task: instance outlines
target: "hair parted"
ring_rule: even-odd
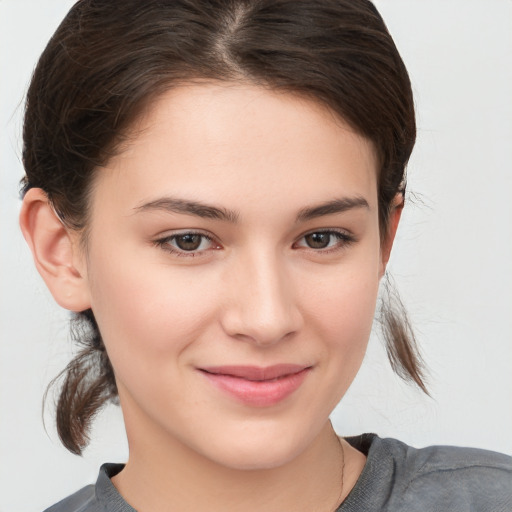
[[[415,141],[416,131],[412,91],[407,71],[381,17],[371,2],[367,0],[80,0],[74,5],[49,42],[35,69],[27,95],[23,137],[23,158],[26,174],[22,181],[22,194],[34,186],[43,189],[66,227],[82,231],[86,242],[89,198],[95,174],[120,148],[131,127],[152,100],[180,84],[206,80],[243,82],[307,97],[326,106],[348,123],[353,129],[373,142],[379,158],[378,183],[379,218],[381,238],[385,239],[394,197],[405,190],[405,169]],[[57,407],[57,427],[62,442],[71,451],[79,454],[87,444],[91,420],[102,405],[117,396],[114,374],[92,311],[88,310],[76,315],[85,327],[75,331],[85,347],[62,373],[63,383]],[[407,318],[400,302],[395,300],[395,305],[383,309],[383,332],[392,366],[401,377],[413,381],[425,391],[421,362]]]

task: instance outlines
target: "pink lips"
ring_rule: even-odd
[[[199,369],[212,384],[248,405],[263,407],[274,405],[280,402],[290,395],[299,388],[311,367],[292,364],[281,364],[268,367],[240,366],[228,366],[204,367]]]

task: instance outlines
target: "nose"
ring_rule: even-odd
[[[229,276],[228,299],[223,307],[222,322],[224,331],[231,336],[263,346],[270,346],[298,332],[302,325],[303,321],[298,302],[298,298],[294,290],[294,283],[286,269],[285,263],[281,261],[277,255],[261,251],[257,254],[253,254],[246,258],[242,258],[231,268]]]

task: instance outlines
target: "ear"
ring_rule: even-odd
[[[20,225],[24,236],[31,250],[36,267],[57,303],[66,309],[77,312],[88,309],[90,305],[88,283],[85,275],[85,258],[80,249],[78,233],[65,227],[55,212],[44,191],[37,188],[28,190],[23,201],[20,216]]]
[[[389,215],[387,232],[384,239],[382,240],[381,249],[381,264],[379,273],[379,277],[383,276],[386,270],[387,265],[390,258],[390,254],[398,227],[404,205],[404,197],[403,193],[397,193],[392,202]]]

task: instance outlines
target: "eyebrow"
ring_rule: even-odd
[[[220,207],[206,204],[202,202],[169,197],[164,197],[143,204],[135,208],[136,211],[156,211],[160,210],[175,213],[192,215],[204,218],[225,221],[232,223],[237,223],[239,216],[238,212]]]
[[[193,215],[203,218],[219,220],[237,224],[240,215],[237,211],[203,203],[199,201],[187,200],[170,197],[163,197],[143,204],[134,208],[136,212],[155,211],[164,211],[181,214]],[[296,222],[301,222],[328,215],[342,213],[348,210],[360,208],[369,209],[369,205],[366,199],[360,196],[354,197],[347,197],[335,199],[313,206],[304,208],[299,211],[296,218]]]
[[[301,222],[309,220],[327,215],[341,213],[350,210],[360,208],[370,209],[369,204],[366,199],[360,196],[348,197],[340,198],[328,201],[319,205],[304,208],[299,211],[296,221]]]

